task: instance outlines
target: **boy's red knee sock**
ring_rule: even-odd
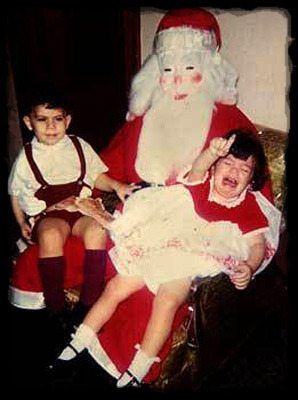
[[[49,309],[55,313],[63,311],[65,306],[64,285],[65,261],[63,255],[58,257],[53,257],[39,258],[38,263],[38,267],[43,287],[45,301],[46,305]]]
[[[91,250],[87,249],[85,252],[84,265],[84,280],[82,286],[80,297],[80,303],[90,307],[99,297],[103,289],[105,275],[106,263],[106,250]]]

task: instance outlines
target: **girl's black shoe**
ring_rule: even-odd
[[[125,373],[129,375],[131,378],[127,384],[123,386],[120,387],[120,389],[133,388],[138,388],[142,387],[142,385],[136,377],[132,374],[130,370],[126,370]],[[120,378],[124,375],[120,375],[122,376],[118,379],[122,379]]]
[[[80,369],[82,363],[82,359],[85,358],[88,353],[87,349],[85,349],[80,353],[70,344],[67,345],[76,353],[75,357],[69,360],[63,360],[58,358],[51,364],[47,368],[47,373],[52,383],[64,382],[68,382],[73,380],[78,373]]]

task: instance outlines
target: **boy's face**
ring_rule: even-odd
[[[213,168],[214,184],[214,190],[216,194],[225,199],[233,199],[238,197],[248,186],[251,181],[254,171],[255,162],[253,157],[251,156],[246,160],[242,160],[234,157],[232,154],[228,154],[227,156],[219,159]]]
[[[24,122],[29,130],[33,130],[34,134],[39,142],[48,145],[53,145],[60,141],[65,135],[71,120],[71,115],[66,115],[64,110],[59,108],[55,109],[49,109],[44,106],[46,105],[38,105],[33,109],[31,113],[23,118]]]

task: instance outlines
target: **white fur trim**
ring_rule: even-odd
[[[121,374],[113,362],[107,354],[103,348],[100,342],[97,337],[91,343],[88,347],[88,352],[99,365],[112,376],[117,379],[121,376]]]
[[[249,238],[255,235],[268,232],[269,231],[269,227],[263,227],[265,228],[260,228],[253,231],[247,233],[243,235],[243,237],[248,238]]]
[[[33,292],[21,290],[16,288],[17,287],[10,286],[9,288],[8,297],[9,301],[13,306],[24,309],[33,310],[38,310],[43,309],[46,307],[45,305],[43,292]]]
[[[258,204],[268,221],[269,225],[269,229],[265,232],[264,231],[266,241],[270,246],[272,250],[271,256],[265,259],[258,270],[257,270],[255,274],[259,273],[265,269],[271,261],[278,247],[280,232],[281,217],[281,213],[261,192],[257,191],[256,192],[252,192],[256,198]]]
[[[215,35],[213,31],[206,31],[192,28],[188,27],[174,27],[159,32],[156,36],[155,41],[155,49],[156,53],[160,53],[174,49],[180,49],[182,48],[186,50],[196,51],[215,51],[217,47],[216,39]]]
[[[22,238],[19,238],[16,242],[17,247],[20,253],[22,253],[28,246],[28,245],[25,240],[21,237]],[[29,222],[30,224],[30,221]]]

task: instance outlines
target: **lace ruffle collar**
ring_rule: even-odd
[[[211,175],[210,180],[210,181],[208,201],[211,201],[228,208],[233,208],[241,204],[244,200],[245,199],[248,188],[247,188],[237,197],[233,199],[227,200],[221,199],[223,198],[218,198],[213,192],[214,183],[214,179]]]

